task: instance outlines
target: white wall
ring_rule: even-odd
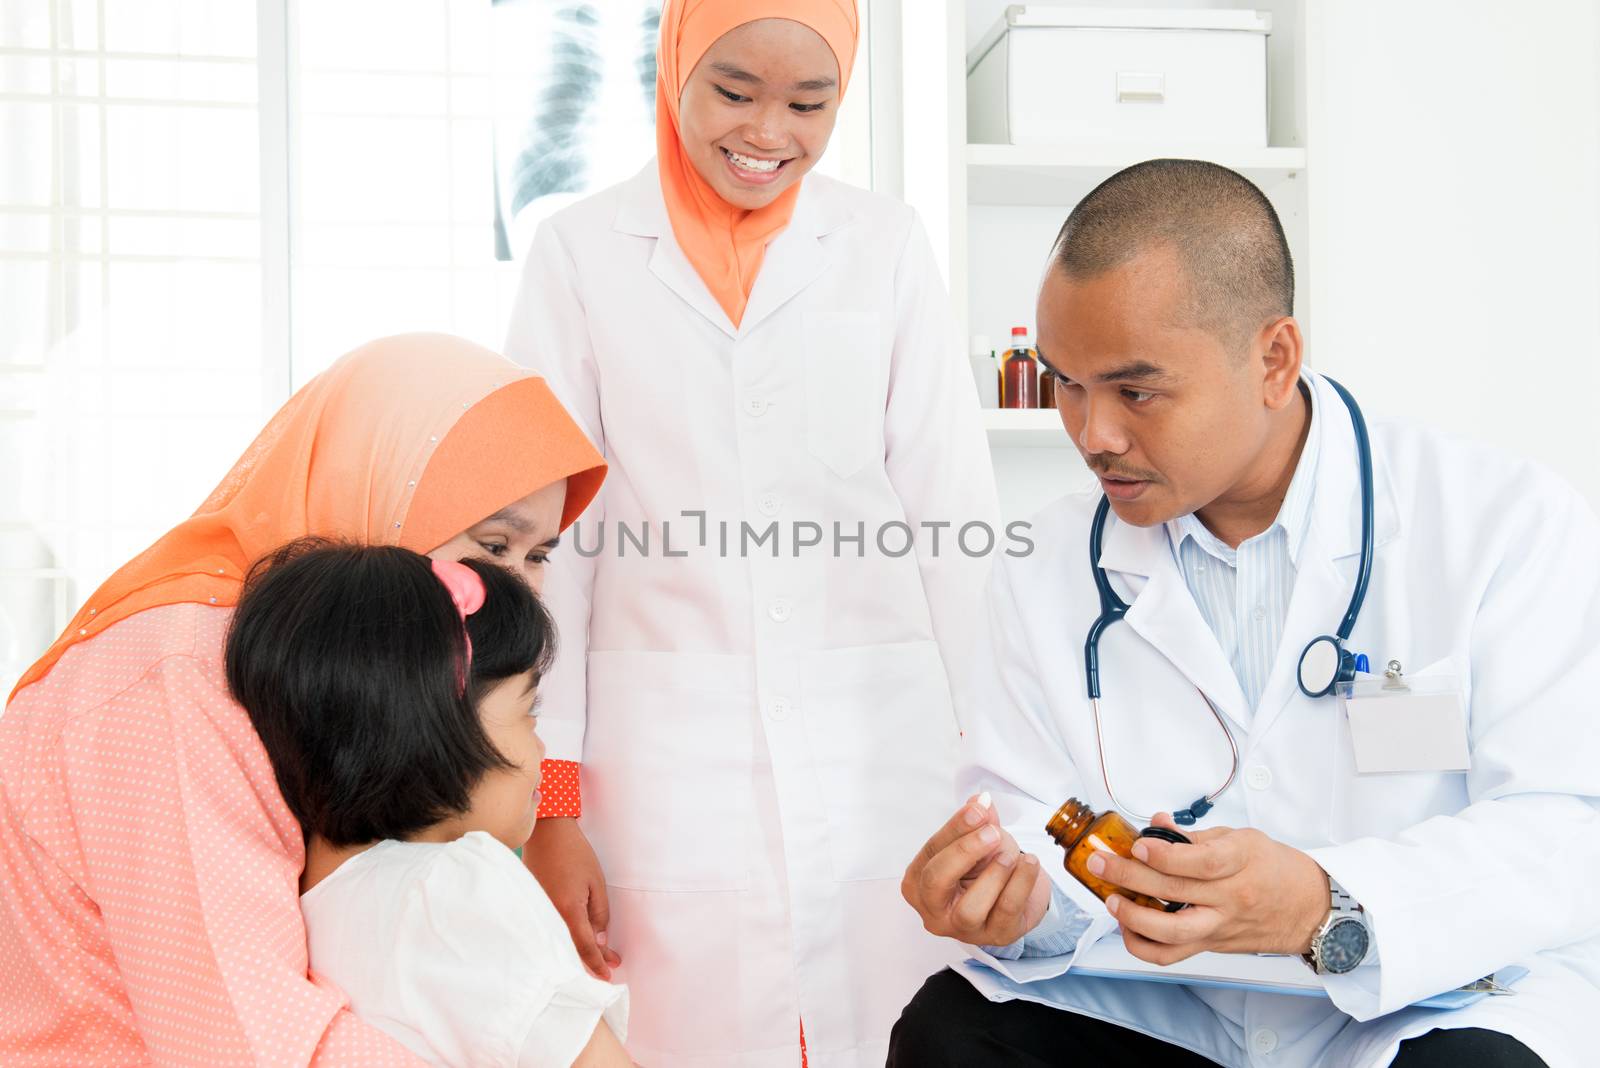
[[[1311,354],[1317,366],[1343,378],[1373,412],[1404,416],[1494,442],[1560,469],[1600,507],[1600,449],[1596,445],[1600,366],[1600,15],[1594,0],[1549,0],[1512,4],[1474,0],[1340,0],[1316,5],[1321,20],[1311,28],[1322,71],[1313,75],[1310,157],[1313,266]]]

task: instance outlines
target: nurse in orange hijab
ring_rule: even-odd
[[[608,484],[552,560],[546,598],[563,634],[563,651],[546,681],[540,731],[552,755],[582,769],[561,810],[546,808],[523,855],[567,921],[582,955],[599,975],[623,971],[631,987],[630,1052],[653,1068],[794,1068],[804,1052],[813,1065],[882,1065],[892,1021],[945,954],[899,897],[903,859],[950,806],[959,709],[998,508],[973,382],[948,316],[946,296],[923,225],[903,202],[819,174],[846,91],[859,92],[858,13],[854,0],[668,0],[662,11],[656,82],[656,159],[634,177],[547,218],[533,239],[506,353],[543,373],[609,462]]]
[[[514,568],[537,589],[558,536],[594,497],[605,466],[543,381],[483,348],[443,335],[409,335],[376,341],[347,355],[292,396],[200,507],[92,593],[62,636],[23,677],[0,718],[0,1065],[306,1065],[316,1068],[421,1068],[407,1049],[352,1014],[342,992],[311,974],[298,892],[306,847],[249,718],[229,694],[223,664],[225,634],[245,576],[259,558],[286,542],[310,535],[370,544],[396,544],[443,559],[487,558]]]

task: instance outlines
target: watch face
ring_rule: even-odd
[[[1323,971],[1334,974],[1341,974],[1351,971],[1361,963],[1368,949],[1369,935],[1365,926],[1360,920],[1353,917],[1346,917],[1338,920],[1326,930],[1320,941],[1319,954]]]

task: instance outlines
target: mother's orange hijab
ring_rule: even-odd
[[[662,11],[657,59],[656,128],[658,172],[673,233],[686,256],[735,326],[740,322],[768,243],[789,224],[802,183],[796,182],[771,203],[751,212],[725,202],[696,170],[683,148],[679,124],[679,101],[690,75],[713,43],[735,27],[762,19],[785,19],[806,25],[826,41],[839,63],[841,101],[849,79],[858,43],[859,23],[856,0],[667,0]]]
[[[145,609],[182,602],[233,606],[251,564],[281,544],[308,535],[403,546],[425,554],[494,512],[561,478],[568,481],[562,529],[571,523],[596,494],[605,474],[605,463],[540,378],[479,346],[445,335],[416,334],[381,339],[351,352],[304,386],[281,408],[198,511],[112,575],[88,600],[63,634],[23,676],[12,694],[45,676],[70,647]]]

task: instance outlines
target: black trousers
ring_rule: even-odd
[[[1050,1068],[1054,1066],[1138,1066],[1142,1068],[1209,1068],[1215,1063],[1195,1053],[1097,1019],[1024,1001],[990,1002],[963,977],[948,969],[931,976],[904,1011],[892,1031],[887,1068]],[[1469,1028],[1432,1031],[1402,1043],[1390,1068],[1545,1068],[1543,1061],[1515,1039],[1493,1031]]]

